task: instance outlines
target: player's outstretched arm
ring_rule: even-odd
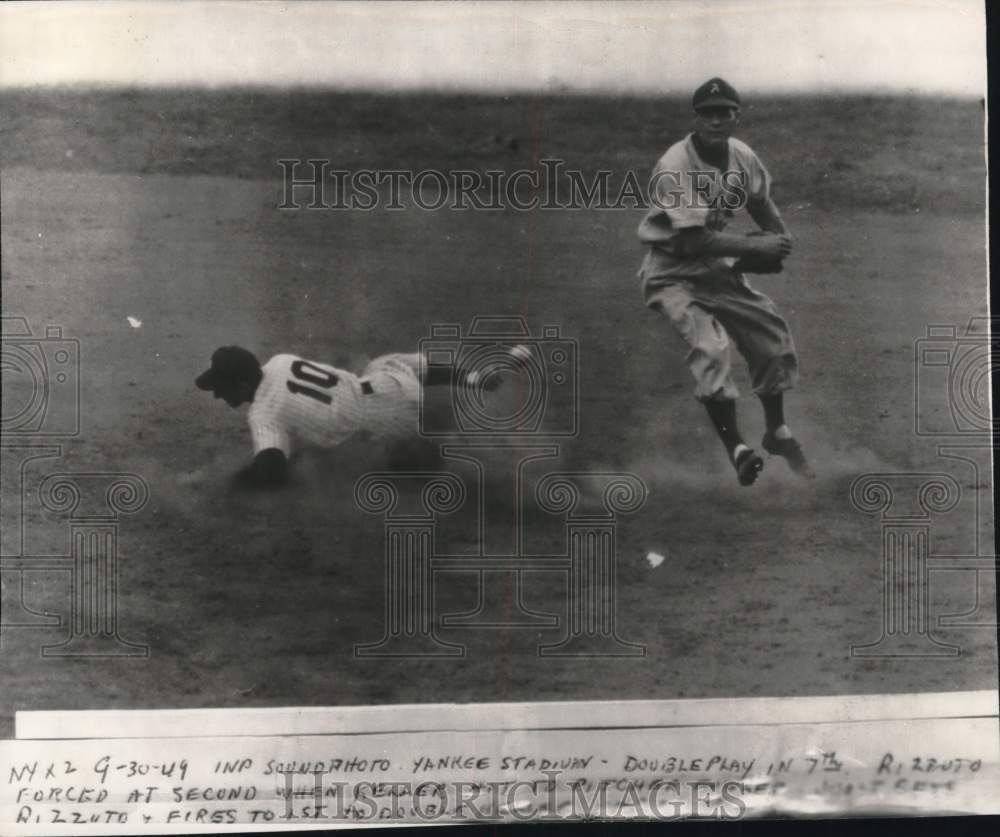
[[[435,386],[445,386],[473,388],[478,387],[488,390],[496,389],[502,381],[500,374],[491,374],[482,380],[477,370],[469,371],[435,367],[428,369],[423,378],[424,386],[430,387]]]
[[[778,208],[770,197],[762,201],[750,200],[747,204],[747,210],[751,217],[761,230],[770,233],[781,235],[789,235],[789,231],[780,215]]]
[[[279,487],[287,482],[289,467],[288,460],[284,452],[276,448],[269,448],[259,452],[251,463],[236,474],[234,478],[234,483],[238,488],[246,490],[273,489]]]
[[[503,383],[503,376],[500,370],[484,370],[464,368],[453,368],[449,366],[427,367],[423,377],[423,386],[441,386],[445,385],[490,391],[497,389]],[[508,353],[515,363],[525,363],[530,356],[530,349],[522,345],[516,345],[511,348]]]

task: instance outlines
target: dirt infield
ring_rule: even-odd
[[[757,280],[790,320],[802,358],[803,383],[788,400],[788,414],[822,476],[805,487],[772,461],[753,490],[740,489],[694,398],[679,346],[663,320],[643,308],[634,274],[642,255],[634,233],[642,211],[508,212],[281,212],[279,175],[239,168],[222,176],[121,170],[101,133],[91,149],[47,161],[7,158],[2,177],[4,311],[81,341],[81,430],[56,459],[35,463],[28,482],[54,469],[128,471],[143,477],[152,492],[146,508],[121,522],[119,621],[122,636],[150,647],[148,659],[56,659],[40,657],[39,645],[58,641],[58,629],[7,628],[0,651],[0,736],[9,736],[17,708],[56,709],[827,694],[992,688],[998,675],[994,628],[934,628],[937,639],[962,646],[961,657],[864,659],[850,656],[851,644],[873,642],[881,634],[881,531],[878,517],[859,513],[848,496],[853,479],[868,472],[950,472],[964,489],[959,506],[936,519],[932,552],[993,554],[990,477],[938,456],[936,440],[915,435],[915,397],[924,380],[914,364],[916,342],[932,323],[959,325],[986,313],[984,234],[975,167],[935,174],[928,152],[936,138],[909,126],[894,157],[868,153],[850,176],[909,189],[898,169],[907,160],[925,190],[955,198],[886,207],[840,200],[851,188],[826,189],[826,206],[781,196],[779,162],[777,198],[797,243],[786,273]],[[383,524],[354,503],[355,479],[387,463],[379,446],[306,456],[291,487],[275,496],[233,494],[227,479],[250,453],[244,418],[192,386],[216,345],[239,342],[264,357],[287,351],[357,369],[377,353],[412,350],[435,322],[464,324],[481,314],[523,315],[533,328],[554,323],[579,346],[580,433],[564,444],[558,469],[634,471],[650,490],[645,507],[621,522],[618,537],[618,633],[647,648],[643,658],[538,658],[536,645],[560,638],[551,627],[498,630],[442,629],[441,637],[468,645],[464,659],[358,660],[351,648],[383,635]],[[930,592],[934,616],[973,609],[977,578],[958,571],[940,573]],[[42,555],[67,552],[66,525],[24,501],[25,546]],[[66,614],[66,573],[32,572],[24,599],[34,609]],[[442,608],[456,612],[476,606],[475,574],[458,572],[440,586]],[[525,594],[532,608],[559,612],[565,595],[556,576],[540,573]],[[437,546],[455,552],[469,547],[468,521],[459,516]],[[378,121],[354,126],[361,145],[397,142]],[[764,430],[756,404],[745,398],[741,412],[751,440]],[[541,550],[558,551],[559,532],[542,527],[535,538]],[[581,147],[614,148],[614,137],[582,133]],[[528,119],[505,127],[541,147]],[[43,130],[22,114],[11,139]],[[783,140],[770,136],[757,148],[765,160],[788,157],[767,147]],[[984,577],[979,590],[991,618],[995,591]],[[235,147],[233,138],[215,132],[201,143]],[[12,599],[15,573],[3,573],[5,604]],[[647,167],[666,143],[649,137]],[[580,99],[576,125],[589,125],[586,103]],[[659,568],[646,563],[649,550],[666,555]],[[823,126],[823,113],[810,111],[810,124]],[[976,104],[961,111],[974,125]],[[831,143],[844,145],[830,120]],[[966,145],[956,155],[975,161]]]

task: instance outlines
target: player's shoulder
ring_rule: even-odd
[[[297,355],[285,353],[272,356],[267,362],[262,365],[262,369],[265,373],[274,372],[280,372],[289,369],[293,363],[300,359]]]
[[[657,161],[656,170],[680,170],[693,162],[690,143],[691,143],[691,134],[689,134],[682,139],[672,144]]]
[[[745,142],[735,137],[729,139],[730,152],[740,159],[747,161],[760,162],[759,158],[755,151]]]

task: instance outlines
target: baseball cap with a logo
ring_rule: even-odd
[[[692,105],[695,110],[708,107],[740,107],[740,99],[735,89],[722,78],[716,77],[707,81],[696,89],[692,98]]]

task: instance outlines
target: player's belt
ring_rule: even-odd
[[[370,382],[368,381],[361,381],[361,389],[362,393],[368,395],[373,394],[374,390]]]

